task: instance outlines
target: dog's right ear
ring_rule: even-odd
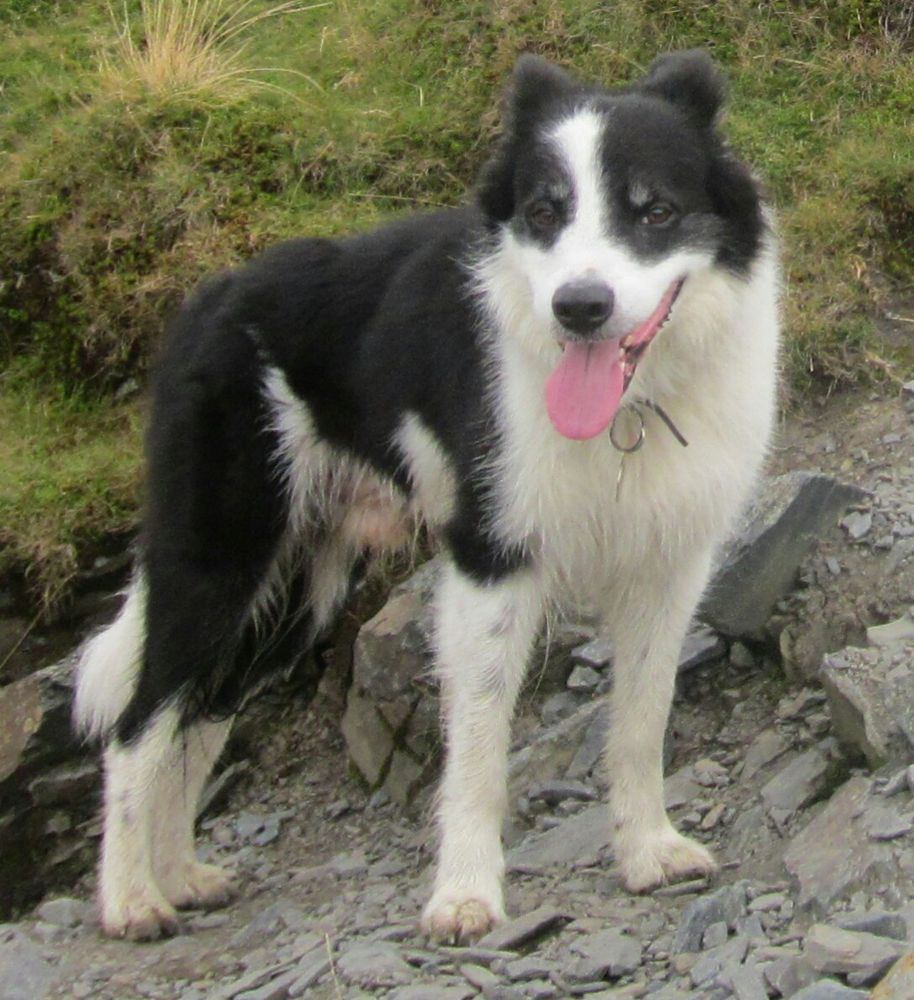
[[[559,67],[536,55],[524,54],[517,60],[504,94],[502,108],[502,135],[490,160],[482,170],[478,187],[478,200],[488,219],[495,223],[507,221],[514,212],[514,173],[519,147],[524,139],[530,135],[534,122],[539,119],[546,108],[573,93],[579,86],[573,78]]]
[[[561,68],[539,56],[527,53],[520,56],[516,63],[505,92],[503,114],[505,130],[523,130],[540,115],[547,105],[573,92],[578,86],[575,80]]]

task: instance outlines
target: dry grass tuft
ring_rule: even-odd
[[[107,91],[125,97],[135,96],[136,92],[163,99],[182,98],[201,103],[221,103],[235,100],[252,88],[283,89],[255,75],[270,72],[291,73],[304,79],[318,90],[322,88],[305,74],[287,67],[262,67],[250,65],[247,56],[250,30],[262,21],[282,15],[298,13],[329,6],[329,1],[305,5],[289,0],[258,10],[251,10],[254,0],[140,0],[141,37],[138,41],[132,30],[125,3],[122,16],[118,18],[109,0],[109,10],[116,26],[118,39],[114,52],[103,55],[101,72]]]

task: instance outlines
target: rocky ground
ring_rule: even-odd
[[[226,911],[187,914],[181,936],[151,945],[106,941],[99,934],[92,905],[93,877],[84,867],[97,839],[97,823],[74,819],[94,788],[91,760],[64,761],[28,776],[28,796],[10,790],[17,742],[8,735],[29,699],[5,687],[7,737],[0,735],[0,829],[11,845],[15,808],[60,828],[56,850],[70,868],[45,858],[51,892],[0,928],[0,999],[62,997],[277,1000],[289,997],[488,998],[706,998],[826,1000],[914,997],[914,618],[914,405],[903,395],[890,399],[847,398],[794,419],[783,428],[771,470],[818,469],[867,492],[841,494],[841,509],[773,607],[756,614],[770,579],[752,562],[759,539],[783,556],[785,530],[766,520],[732,561],[734,592],[749,578],[758,588],[739,614],[708,610],[714,629],[701,631],[684,654],[668,744],[667,803],[676,824],[715,849],[722,868],[714,880],[670,886],[642,898],[624,893],[613,871],[597,752],[604,726],[599,697],[611,682],[611,648],[582,623],[554,629],[546,665],[534,670],[520,713],[512,755],[507,902],[513,920],[471,947],[433,946],[418,934],[417,917],[430,889],[433,846],[430,779],[435,769],[433,692],[422,677],[423,577],[401,589],[359,635],[352,688],[343,656],[308,705],[293,698],[245,725],[201,823],[201,854],[237,871],[241,897]],[[783,509],[809,507],[785,534],[803,536],[828,498],[793,481]],[[67,768],[81,774],[81,803],[53,795]],[[379,669],[393,648],[399,669]]]

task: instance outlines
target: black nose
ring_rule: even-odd
[[[567,329],[575,333],[584,334],[592,332],[607,320],[613,311],[614,301],[614,294],[611,288],[599,280],[589,279],[581,279],[567,282],[558,288],[552,297],[552,309],[557,320]]]

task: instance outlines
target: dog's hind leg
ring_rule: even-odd
[[[177,710],[170,707],[159,712],[136,739],[126,743],[116,739],[107,747],[104,755],[105,783],[104,831],[99,876],[98,894],[102,927],[109,936],[142,940],[176,932],[178,925],[175,909],[162,892],[156,879],[154,858],[161,848],[155,841],[155,812],[164,773],[177,766]]]
[[[223,747],[231,727],[231,719],[215,722],[199,721],[176,733],[173,748],[157,774],[154,791],[154,837],[153,864],[156,881],[170,904],[176,907],[213,907],[225,904],[235,892],[231,877],[219,867],[198,861],[195,854],[194,829],[198,805],[205,782]]]
[[[433,896],[423,912],[423,930],[438,940],[460,941],[480,936],[504,917],[502,882],[504,865],[501,842],[501,826],[507,803],[506,776],[510,722],[535,635],[542,616],[543,598],[540,582],[533,570],[522,570],[496,583],[476,583],[451,566],[440,584],[437,600],[437,650],[447,734],[447,760],[440,790],[439,817],[441,842]]]
[[[610,815],[614,853],[627,889],[638,892],[691,875],[710,873],[716,867],[711,855],[702,845],[678,833],[669,821],[664,807],[662,760],[663,741],[674,692],[677,663],[687,628],[709,573],[710,553],[684,553],[676,565],[657,566],[652,574],[642,566],[640,574],[625,587],[624,604],[609,619],[614,642],[613,683],[606,761],[610,786]]]

